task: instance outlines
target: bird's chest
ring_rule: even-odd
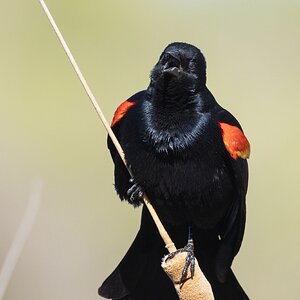
[[[187,206],[202,201],[205,196],[211,194],[212,191],[217,189],[222,186],[228,175],[226,164],[222,160],[222,158],[211,148],[206,145],[202,148],[206,151],[197,151],[192,148],[187,148],[182,155],[173,155],[169,153],[165,156],[154,154],[152,158],[149,156],[144,158],[144,167],[145,171],[144,176],[144,185],[147,186],[146,179],[149,183],[149,192],[155,194],[155,198],[162,202],[167,202],[171,205],[183,205]],[[151,172],[152,176],[149,175]]]
[[[179,196],[183,194],[191,196],[206,188],[220,179],[224,172],[224,167],[222,161],[222,155],[220,155],[220,141],[222,140],[220,130],[215,125],[209,113],[188,113],[182,112],[181,115],[176,114],[168,116],[165,113],[155,119],[150,118],[147,114],[143,114],[143,125],[131,129],[137,131],[132,135],[133,139],[126,144],[130,149],[124,152],[127,154],[127,161],[131,167],[135,177],[140,177],[142,185],[158,192],[160,192],[162,198],[167,198]],[[197,184],[192,183],[197,180]]]
[[[132,141],[128,141],[127,146],[132,149],[127,149],[127,161],[130,165],[135,179],[145,190],[155,208],[160,212],[162,218],[170,223],[194,219],[193,214],[205,225],[206,219],[215,224],[220,217],[216,211],[223,215],[224,200],[229,199],[232,188],[231,179],[222,152],[222,140],[221,133],[207,114],[199,115],[193,119],[193,114],[189,120],[182,118],[180,123],[168,123],[164,120],[165,127],[153,126],[153,122],[147,125],[147,117],[144,126],[137,127],[135,137]]]
[[[140,162],[138,166],[132,165],[136,180],[141,183],[154,206],[163,220],[169,223],[191,222],[196,223],[201,227],[213,227],[223,217],[228,204],[231,200],[232,184],[230,176],[226,165],[218,155],[214,151],[198,152],[193,148],[187,149],[184,156],[174,156],[170,154],[164,155],[158,155],[155,151],[140,153],[141,157]]]

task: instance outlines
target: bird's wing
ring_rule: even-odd
[[[126,130],[130,130],[126,124],[133,123],[132,120],[129,120],[129,114],[134,113],[133,109],[138,103],[144,99],[146,91],[142,91],[137,93],[132,96],[127,100],[121,103],[116,110],[111,124],[111,127],[117,138],[120,144],[124,146],[126,142],[127,135]],[[127,198],[127,192],[131,185],[129,181],[130,180],[130,176],[114,145],[112,141],[108,135],[107,141],[107,145],[110,151],[110,153],[115,165],[115,187],[119,195],[122,200]],[[134,126],[134,124],[129,124],[130,126]]]
[[[224,219],[221,229],[220,235],[221,239],[220,246],[217,257],[216,267],[218,276],[221,281],[225,280],[227,271],[230,267],[234,257],[238,253],[243,239],[246,217],[246,197],[248,182],[248,168],[247,159],[250,154],[250,145],[238,121],[226,110],[222,109],[218,114],[218,122],[222,135],[224,146],[228,155],[226,159],[228,167],[234,181],[236,193],[231,206],[227,214]]]

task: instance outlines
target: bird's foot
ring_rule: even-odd
[[[143,199],[144,192],[143,188],[136,183],[135,182],[133,178],[132,177],[129,181],[134,184],[128,189],[127,194],[128,198],[128,202],[132,204],[139,204]]]
[[[186,252],[188,254],[187,255],[180,282],[182,285],[187,278],[188,272],[188,268],[190,268],[191,279],[192,278],[193,278],[195,271],[195,265],[194,246],[193,240],[191,237],[188,241],[187,245],[183,248],[176,250],[176,251],[169,254],[167,256],[166,260],[174,258],[178,253]]]

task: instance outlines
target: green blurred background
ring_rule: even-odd
[[[206,57],[208,66],[208,86],[220,103],[229,110],[240,120],[252,146],[248,200],[248,215],[246,233],[242,248],[234,263],[235,272],[251,299],[299,299],[300,244],[299,239],[299,183],[300,123],[299,119],[300,27],[300,1],[218,1],[214,0],[190,1],[116,1],[102,0],[70,1],[48,0],[48,5],[108,119],[118,104],[137,91],[148,87],[149,71],[166,45],[174,41],[186,41],[201,48]],[[134,209],[118,200],[113,187],[113,167],[106,145],[106,134],[37,1],[0,1],[0,103],[0,267],[3,262],[28,203],[32,181],[36,178],[43,180],[42,202],[37,217],[6,291],[5,300],[31,300],[98,299],[97,288],[123,257],[139,228],[140,209]]]

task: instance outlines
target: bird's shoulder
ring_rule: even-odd
[[[124,101],[120,104],[118,106],[114,113],[114,115],[111,123],[111,127],[115,127],[127,114],[131,109],[132,107],[136,106],[136,104],[140,103],[145,100],[146,94],[146,90],[143,90],[136,93]]]
[[[248,181],[248,165],[247,160],[250,155],[250,144],[239,122],[230,112],[220,106],[216,114],[216,121],[220,131],[225,151],[228,153],[227,166],[231,171],[234,178],[239,191],[240,199],[244,199],[247,191]]]
[[[230,112],[220,106],[215,114],[216,116],[217,125],[219,126],[222,136],[223,142],[227,151],[228,151],[231,157],[236,160],[239,158],[245,159],[249,158],[250,154],[250,144],[239,122]]]

